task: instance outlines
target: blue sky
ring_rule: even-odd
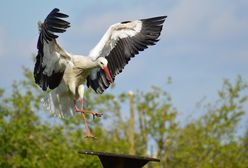
[[[71,28],[65,33],[60,36],[59,41],[64,48],[71,53],[87,55],[89,51],[98,41],[109,26],[114,23],[126,20],[130,20],[161,15],[168,15],[159,43],[138,55],[127,65],[123,73],[120,74],[115,81],[116,87],[113,92],[118,93],[123,91],[136,90],[148,90],[152,85],[156,85],[164,87],[171,93],[173,99],[173,103],[184,116],[191,115],[198,116],[195,105],[199,101],[206,95],[207,101],[213,102],[216,98],[217,90],[221,88],[223,79],[226,78],[233,80],[240,74],[247,81],[248,73],[248,0],[242,0],[229,1],[223,0],[152,0],[117,1],[111,0],[107,1],[101,0],[78,0],[70,1],[52,0],[35,1],[27,0],[23,1],[1,0],[0,11],[1,18],[0,27],[0,87],[5,89],[8,93],[11,88],[12,81],[21,79],[22,75],[21,67],[25,66],[33,69],[32,54],[36,52],[36,43],[38,35],[37,26],[37,20],[43,20],[50,11],[56,7],[70,16],[68,20],[71,22]],[[169,86],[165,85],[167,77],[172,77],[173,84]]]

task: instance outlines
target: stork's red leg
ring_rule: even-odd
[[[93,111],[85,110],[83,108],[83,101],[85,100],[81,99],[80,100],[81,109],[78,108],[76,104],[76,99],[74,99],[75,107],[75,112],[81,112],[85,125],[86,129],[86,137],[95,138],[93,134],[91,132],[89,128],[88,123],[86,119],[85,113],[89,113],[93,115],[93,117],[101,117],[102,115],[101,113],[91,112]]]
[[[102,113],[94,112],[89,110],[83,109],[83,107],[84,99],[80,99],[80,104],[82,109],[78,109],[77,112],[82,112],[92,114],[93,118],[97,117],[101,117],[103,114]]]
[[[82,116],[83,117],[86,129],[85,137],[90,138],[95,138],[95,137],[91,132],[88,126],[88,125],[84,112],[81,112]]]

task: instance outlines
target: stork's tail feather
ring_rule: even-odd
[[[69,117],[73,116],[74,112],[74,102],[72,98],[68,95],[69,96],[58,96],[60,95],[53,91],[49,92],[43,99],[42,97],[42,103],[45,110],[46,111],[50,112],[52,115],[61,118],[69,118]]]

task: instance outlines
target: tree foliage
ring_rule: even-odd
[[[168,92],[161,88],[154,86],[148,91],[137,91],[131,94],[125,93],[114,95],[108,92],[100,96],[88,91],[86,95],[87,108],[104,113],[104,117],[96,120],[88,118],[92,129],[97,138],[96,140],[86,139],[83,136],[82,120],[80,115],[76,115],[69,119],[55,119],[42,110],[41,99],[44,95],[33,82],[32,78],[32,74],[29,70],[24,69],[24,80],[19,82],[14,82],[12,88],[12,94],[8,96],[4,96],[4,90],[0,88],[0,167],[100,167],[100,162],[94,157],[80,155],[78,152],[90,150],[130,154],[146,155],[150,155],[161,158],[161,163],[155,163],[150,165],[150,167],[159,167],[163,168],[178,167],[221,167],[247,167],[248,163],[248,130],[241,136],[237,136],[237,127],[241,119],[247,111],[244,110],[244,105],[248,102],[247,85],[240,76],[235,82],[224,80],[222,89],[218,93],[218,100],[214,103],[205,105],[203,109],[204,113],[200,118],[191,121],[183,125],[179,122],[180,118],[179,113],[173,105],[172,99]],[[128,106],[129,110],[125,112],[123,106]]]

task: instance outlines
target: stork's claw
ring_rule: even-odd
[[[87,113],[92,114],[94,120],[95,117],[100,117],[104,114],[102,113],[101,113],[90,111],[88,110],[75,108],[75,112]]]
[[[104,114],[102,113],[92,112],[93,118],[94,120],[95,118],[96,117],[100,117]]]
[[[85,138],[89,138],[96,139],[96,137],[90,132],[86,131],[85,134]]]

